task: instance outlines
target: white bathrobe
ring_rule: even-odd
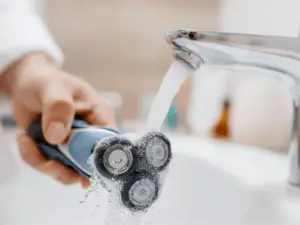
[[[38,14],[41,10],[43,0],[33,1],[35,0],[0,0],[0,71],[4,69],[6,66],[22,57],[24,55],[30,52],[42,52],[48,55],[56,65],[60,66],[63,61],[63,55],[60,49],[51,36],[48,30]]]
[[[39,0],[35,1],[31,0],[0,0],[0,72],[12,63],[21,58],[25,55],[31,52],[42,52],[48,56],[57,66],[61,66],[63,62],[63,55],[59,47],[55,42],[42,20],[39,14],[41,12],[43,0]],[[0,189],[6,183],[16,177],[17,171],[15,158],[13,154],[18,152],[14,151],[16,145],[12,145],[9,131],[4,133],[0,126]],[[5,98],[0,95],[0,114],[12,113],[12,110]]]

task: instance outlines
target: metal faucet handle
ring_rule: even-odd
[[[300,39],[295,37],[291,37],[260,35],[245,34],[231,33],[220,32],[202,31],[197,31],[189,29],[174,29],[166,31],[166,37],[169,44],[176,46],[176,39],[183,38],[188,39],[192,41],[197,41],[213,43],[217,43],[226,45],[243,46],[248,46],[258,47],[262,49],[269,49],[273,51],[277,49],[277,50],[289,52],[300,52]]]
[[[172,30],[166,31],[166,37],[173,50],[173,55],[177,58],[184,61],[195,70],[199,69],[203,64],[221,67],[233,68],[233,66],[241,66],[255,68],[277,72],[279,77],[292,82],[298,85],[300,84],[300,39],[298,38],[242,34],[238,34],[215,32],[199,31],[184,29]]]

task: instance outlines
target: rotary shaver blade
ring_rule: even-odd
[[[167,167],[172,157],[171,146],[170,142],[166,136],[163,133],[159,132],[150,132],[146,134],[143,137],[138,140],[137,145],[138,154],[141,162],[139,163],[138,170],[156,171],[158,172],[162,171],[165,167]]]
[[[107,178],[120,179],[127,176],[129,174],[134,170],[136,159],[136,148],[129,140],[125,139],[120,136],[115,136],[113,137],[105,138],[95,145],[93,155],[94,164],[98,172]]]
[[[134,174],[128,177],[123,183],[121,191],[121,196],[123,204],[128,208],[133,211],[140,211],[145,210],[150,207],[157,198],[158,197],[159,185],[158,181],[156,177],[149,174],[143,173],[145,174]]]

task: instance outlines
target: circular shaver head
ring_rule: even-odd
[[[123,204],[128,208],[133,211],[140,211],[145,210],[150,207],[157,198],[158,197],[159,185],[157,178],[148,174],[134,174],[130,176],[124,182],[122,186],[121,192],[121,196]]]
[[[101,141],[95,145],[93,154],[94,158],[94,164],[98,172],[104,176],[108,178],[119,179],[123,178],[129,175],[134,169],[134,164],[136,160],[136,149],[134,145],[130,141],[119,136],[110,137],[105,139]]]
[[[165,168],[169,163],[172,157],[171,146],[170,142],[166,136],[160,132],[149,132],[140,139],[137,144],[138,154],[141,159],[141,163],[139,163],[138,170],[157,171],[159,172]]]

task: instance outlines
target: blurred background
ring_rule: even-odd
[[[189,28],[211,30],[217,29],[218,25],[219,2],[215,0],[193,0],[187,1],[183,0],[165,1],[145,1],[131,0],[127,1],[81,0],[52,0],[46,1],[43,14],[44,18],[55,38],[62,48],[66,58],[65,69],[85,79],[101,92],[108,92],[107,96],[117,107],[119,119],[125,124],[130,126],[145,118],[152,103],[152,99],[159,87],[160,83],[172,60],[171,50],[165,40],[165,30],[172,28]],[[189,85],[187,81],[174,105],[172,112],[173,117],[170,126],[183,125],[186,111],[188,106],[186,96]]]
[[[124,126],[129,129],[135,129],[140,126],[147,116],[154,96],[172,60],[172,52],[165,39],[165,30],[173,28],[190,28],[200,30],[213,30],[231,32],[277,35],[298,36],[300,15],[297,10],[300,3],[296,0],[281,0],[267,1],[253,0],[249,1],[229,0],[183,0],[161,1],[156,0],[148,1],[129,0],[125,1],[85,0],[41,0],[36,2],[40,13],[65,55],[64,69],[86,80],[98,90],[106,95],[115,108],[120,126]],[[195,90],[199,89],[198,80],[190,76],[183,86],[170,109],[165,125],[170,129],[180,132],[196,132],[195,121],[197,114],[197,106],[200,101]],[[216,136],[228,136],[228,105],[224,104],[224,111],[216,128]],[[0,112],[6,114],[11,109],[7,107]],[[8,118],[5,123],[11,123]]]
[[[82,0],[53,0],[44,2],[42,13],[43,17],[66,56],[65,69],[85,79],[101,92],[107,92],[108,97],[116,107],[119,120],[124,124],[133,124],[144,119],[148,112],[154,95],[157,90],[164,75],[172,60],[171,50],[165,40],[164,34],[167,29],[176,28],[191,28],[201,30],[217,30],[236,32],[283,35],[297,35],[299,30],[296,16],[299,18],[295,5],[280,1],[272,1],[272,12],[265,11],[270,5],[270,1],[253,0],[249,1],[225,0],[183,0],[161,1],[156,0],[146,1],[130,0],[126,1]],[[170,112],[169,125],[179,130],[190,130],[187,121],[192,83],[191,77],[182,88],[174,103]],[[280,17],[277,11],[290,16]],[[264,10],[263,15],[260,10]]]

